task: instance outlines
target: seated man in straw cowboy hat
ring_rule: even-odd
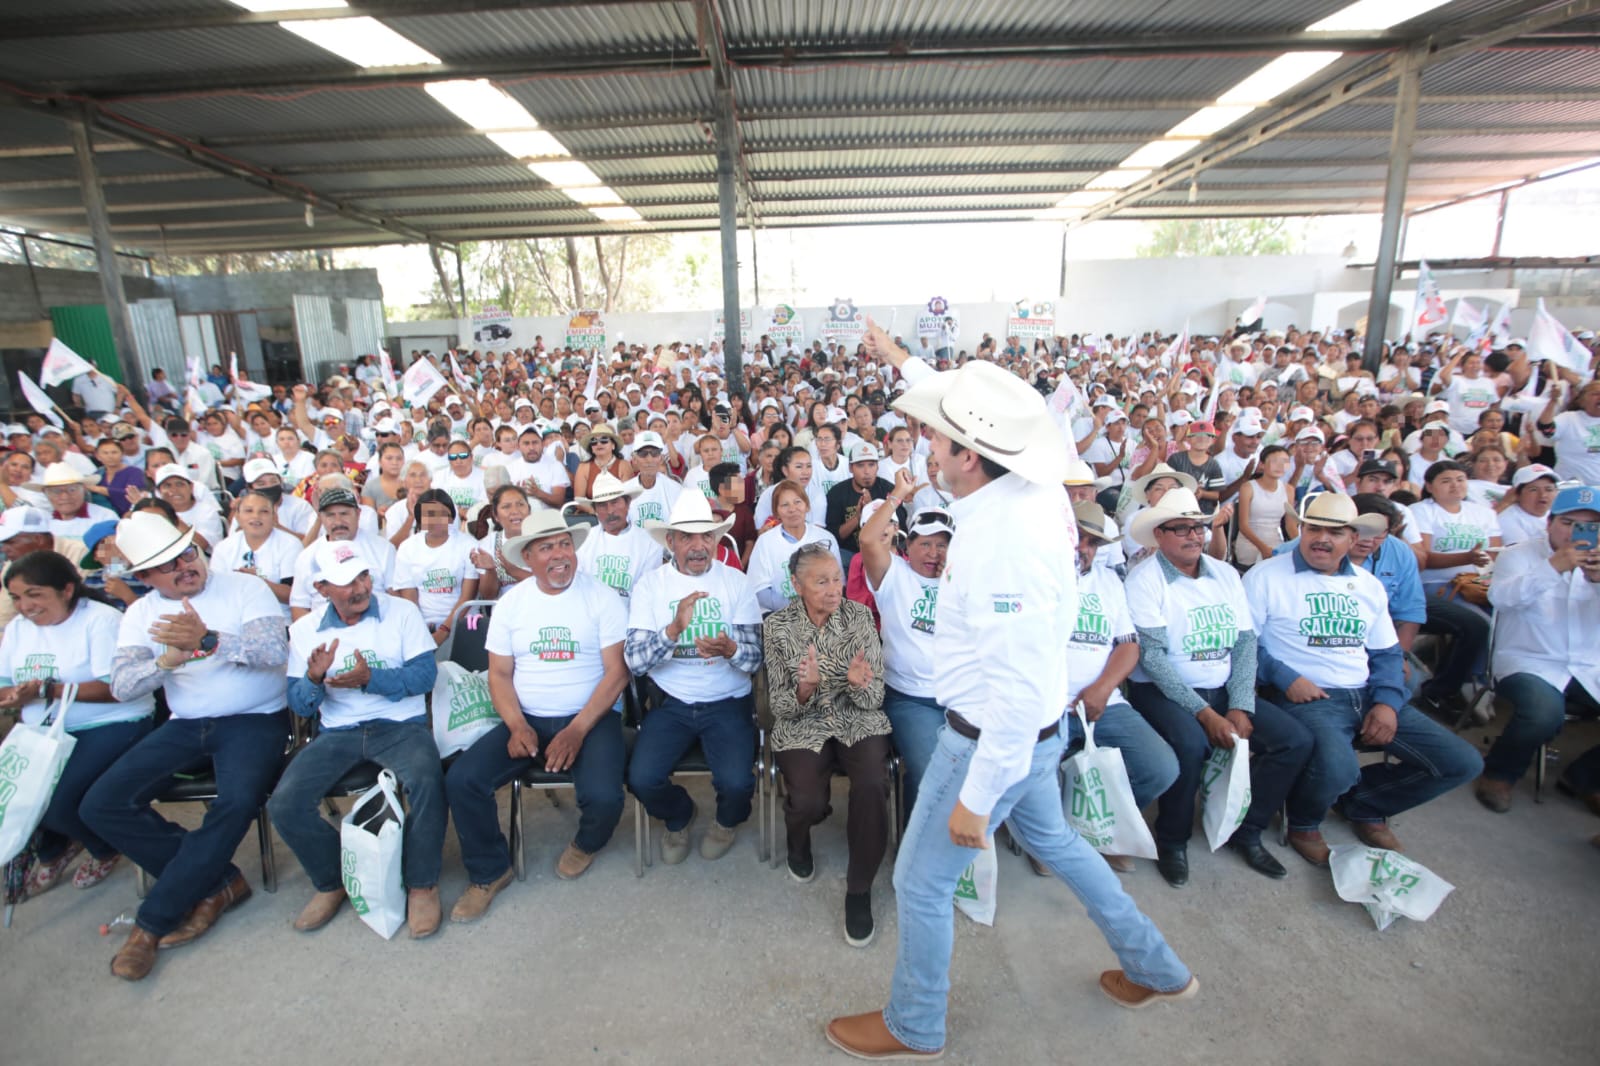
[[[601,472],[595,477],[590,497],[574,501],[592,508],[599,525],[590,530],[578,551],[579,567],[613,590],[625,601],[629,598],[632,588],[644,575],[662,565],[662,549],[648,533],[632,523],[629,512],[631,500],[642,491],[636,480],[631,479],[625,484],[608,472]]]
[[[642,724],[629,769],[629,786],[651,816],[663,821],[662,862],[676,865],[688,856],[690,827],[698,811],[685,789],[670,780],[673,767],[698,739],[710,767],[717,800],[716,819],[701,842],[701,856],[717,860],[732,847],[736,828],[749,818],[755,785],[751,768],[755,742],[751,677],[762,665],[761,610],[742,572],[715,560],[719,538],[732,526],[732,518],[717,522],[704,495],[685,491],[665,524],[651,524],[648,533],[671,552],[672,563],[653,570],[635,585],[630,600],[626,654],[630,671],[653,681],[665,697]]]
[[[580,812],[578,831],[556,862],[556,875],[569,880],[582,875],[609,840],[624,810],[623,779],[626,754],[620,716],[612,711],[629,679],[623,655],[626,613],[620,598],[578,567],[577,550],[590,530],[568,526],[557,511],[545,510],[525,518],[521,535],[507,540],[500,549],[504,557],[528,569],[531,576],[504,594],[490,618],[487,639],[490,696],[501,722],[456,759],[446,776],[446,791],[470,884],[451,910],[452,922],[477,921],[513,876],[508,846],[499,824],[496,790],[541,760],[545,770],[572,774]]]
[[[98,477],[82,475],[65,461],[49,464],[40,480],[22,485],[23,489],[42,493],[50,504],[50,533],[80,540],[89,528],[105,521],[116,521],[118,516],[114,510],[89,502],[87,486],[98,483]]]
[[[116,762],[88,792],[80,809],[83,819],[109,843],[156,879],[138,910],[135,927],[110,964],[114,976],[140,980],[153,968],[157,949],[184,945],[204,934],[227,909],[250,898],[251,888],[230,859],[277,778],[289,732],[285,714],[287,642],[279,603],[261,580],[248,575],[209,569],[206,558],[192,543],[193,531],[182,533],[159,513],[141,510],[118,522],[116,540],[132,574],[151,589],[124,614],[111,676],[112,693],[124,702],[163,688],[172,716]],[[150,803],[174,774],[208,760],[214,768],[218,793],[198,830],[185,830],[153,812]]]
[[[936,1058],[944,1052],[953,931],[953,896],[958,880],[979,849],[992,847],[991,828],[1006,819],[1021,844],[1075,890],[1124,967],[1101,974],[1101,989],[1122,1006],[1138,1007],[1197,994],[1198,983],[1096,852],[1065,823],[1057,776],[1063,745],[1059,724],[1070,688],[1066,651],[1078,611],[1075,529],[1061,485],[1066,470],[1061,435],[1042,398],[1020,379],[985,361],[969,362],[954,372],[938,373],[900,350],[874,325],[868,335],[874,354],[900,368],[914,384],[894,406],[924,423],[942,478],[956,498],[950,509],[955,527],[940,585],[934,661],[936,701],[945,709],[946,728],[941,730],[902,843],[895,871],[900,949],[887,1008],[832,1020],[825,1031],[832,1044],[859,1058]]]

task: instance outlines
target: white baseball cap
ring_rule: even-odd
[[[632,447],[635,452],[643,448],[654,448],[658,450],[665,451],[664,439],[656,432],[649,430],[636,433]]]
[[[354,542],[322,540],[316,547],[313,559],[317,581],[325,581],[335,585],[348,585],[361,574],[370,570],[370,564]]]
[[[272,460],[264,458],[254,458],[245,464],[243,470],[243,479],[246,485],[250,485],[261,476],[270,474],[279,476],[279,468]]]
[[[1264,425],[1261,413],[1253,407],[1241,412],[1236,420],[1232,430],[1233,435],[1253,436],[1264,432]]]
[[[1314,441],[1320,444],[1325,444],[1326,442],[1321,432],[1313,427],[1308,427],[1299,432],[1295,438],[1295,443],[1299,443],[1309,441]]]
[[[1300,405],[1291,409],[1288,419],[1291,422],[1298,421],[1315,422],[1315,415],[1313,410],[1308,406]]]
[[[1450,411],[1450,406],[1448,402],[1436,399],[1428,403],[1424,410],[1424,417],[1438,413],[1444,413],[1448,414]]]
[[[174,463],[170,463],[159,468],[152,479],[156,487],[173,478],[179,478],[194,485],[194,478],[185,467]]]
[[[1519,488],[1541,478],[1548,478],[1559,485],[1560,478],[1552,468],[1542,464],[1531,464],[1519,469],[1514,476],[1512,484],[1514,488]]]
[[[18,535],[47,534],[51,532],[50,517],[40,510],[27,506],[18,506],[7,509],[0,517],[0,544]]]
[[[850,464],[872,461],[876,463],[881,457],[876,446],[870,443],[863,443],[854,449],[850,457]]]

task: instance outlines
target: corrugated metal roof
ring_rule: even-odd
[[[694,18],[689,4],[655,3],[632,3],[623,5],[569,6],[393,18],[384,21],[396,31],[449,63],[475,59],[605,52],[614,55],[683,54],[686,58],[697,54]]]
[[[88,74],[104,79],[177,71],[242,71],[284,68],[325,69],[350,66],[317,46],[272,24],[250,25],[36,39],[0,43],[0,66],[12,80],[51,83]]]

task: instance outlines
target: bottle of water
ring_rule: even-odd
[[[135,916],[124,911],[110,921],[99,926],[100,935],[105,936],[131,929],[135,924]]]

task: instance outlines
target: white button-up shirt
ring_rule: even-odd
[[[1549,562],[1552,551],[1546,534],[1502,551],[1496,563],[1488,596],[1495,609],[1492,670],[1497,679],[1519,672],[1533,674],[1560,691],[1575,677],[1593,697],[1600,698],[1600,606],[1600,584],[1588,581],[1580,570],[1559,574]]]

